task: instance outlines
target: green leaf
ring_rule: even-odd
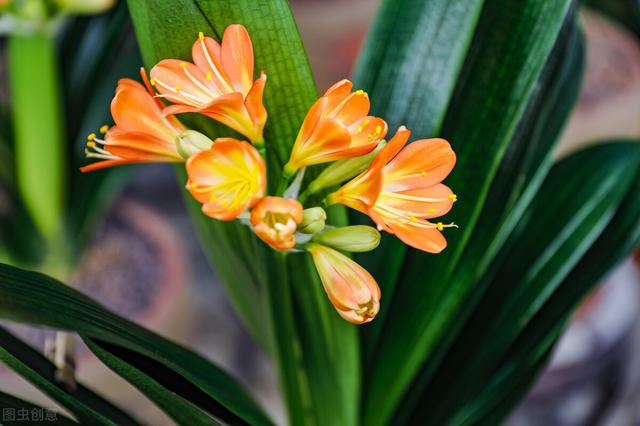
[[[449,322],[458,312],[449,305],[457,306],[469,283],[450,282],[474,230],[503,156],[525,112],[569,9],[570,1],[547,2],[512,0],[497,0],[485,4],[462,74],[449,108],[442,133],[451,142],[458,156],[457,167],[445,183],[459,193],[459,201],[453,210],[452,216],[462,229],[447,233],[449,248],[442,254],[435,256],[412,251],[405,262],[402,278],[394,295],[380,342],[375,350],[376,362],[368,368],[371,380],[364,386],[369,392],[364,405],[365,423],[385,424],[415,376],[444,333]]]
[[[114,354],[118,352],[120,348],[86,338],[85,342],[95,355],[111,369],[117,374],[132,384],[151,400],[174,420],[179,424],[190,425],[221,425],[206,414],[206,413],[190,402],[172,392],[156,380]],[[110,349],[106,351],[103,346]]]
[[[429,138],[440,133],[447,108],[449,104],[483,4],[483,0],[429,0],[387,0],[382,3],[358,61],[354,79],[357,85],[368,91],[372,104],[372,114],[381,115],[388,123],[391,134],[402,124],[412,130],[412,139]],[[383,292],[383,302],[376,320],[365,329],[363,342],[365,346],[363,353],[369,362],[375,353],[375,347],[389,308],[390,297],[393,293],[402,265],[406,250],[406,246],[393,237],[385,236],[378,249],[368,254],[357,256],[357,260],[375,276]]]
[[[50,410],[33,404],[2,392],[0,392],[0,408],[7,410],[11,409],[15,410],[15,415],[16,421],[12,422],[7,419],[3,419],[3,424],[8,426],[13,424],[18,425],[21,423],[24,424],[24,421],[17,421],[17,414],[18,410],[27,410],[30,414],[36,411],[39,413],[44,413],[45,417],[47,412],[51,412]],[[41,423],[53,423],[64,426],[71,426],[79,424],[64,416],[63,416],[56,412],[55,415],[55,419],[38,421]]]
[[[563,160],[552,169],[526,215],[520,222],[493,267],[497,272],[491,279],[489,287],[446,357],[446,362],[420,399],[422,403],[413,415],[415,419],[428,414],[435,420],[450,418],[465,400],[483,398],[488,382],[504,375],[512,382],[519,380],[519,369],[525,363],[534,364],[528,357],[547,350],[556,339],[571,310],[579,300],[616,261],[629,251],[640,237],[640,204],[637,200],[639,185],[634,183],[640,169],[640,144],[626,143],[611,143],[586,149]],[[621,249],[612,249],[611,256],[602,256],[602,249],[615,242],[621,243]],[[584,279],[579,283],[568,279],[573,268]],[[464,407],[462,412],[480,410]],[[549,302],[553,313],[546,313]],[[602,258],[596,263],[594,257]]]
[[[187,203],[204,248],[219,274],[234,306],[253,335],[278,363],[283,391],[289,402],[290,419],[321,424],[356,424],[359,392],[358,343],[355,328],[345,323],[330,307],[313,267],[300,269],[298,264],[309,265],[305,255],[289,256],[286,262],[269,263],[274,260],[273,253],[263,254],[267,249],[247,228],[237,222],[221,223],[205,217],[196,202],[188,199]],[[246,26],[253,42],[257,71],[264,70],[268,76],[265,92],[265,103],[269,116],[265,131],[269,165],[269,188],[277,187],[281,166],[286,160],[307,110],[317,97],[316,88],[297,29],[287,2],[283,0],[257,2],[248,0],[234,1],[182,1],[170,3],[157,0],[129,0],[129,6],[147,67],[164,58],[190,59],[190,49],[200,30],[219,39],[228,24],[239,23]],[[197,130],[203,130],[213,137],[226,133],[209,132],[209,119],[189,120]],[[267,273],[289,281],[273,283],[268,281]],[[339,213],[331,217],[334,224],[345,223],[345,219],[335,220]],[[175,19],[176,10],[180,11],[181,19]],[[340,374],[326,374],[330,368]],[[316,332],[321,323],[323,334]],[[336,399],[336,389],[343,397]],[[289,300],[297,306],[287,306]]]
[[[48,326],[59,329],[74,331],[84,336],[119,346],[154,361],[173,373],[176,386],[184,386],[186,400],[194,392],[199,392],[199,398],[192,398],[199,406],[224,422],[238,423],[241,419],[250,424],[263,425],[271,424],[262,411],[233,378],[197,354],[131,322],[114,314],[82,294],[45,275],[0,264],[0,317],[15,321]]]
[[[568,19],[540,80],[535,94],[531,99],[520,125],[509,146],[492,185],[490,193],[484,205],[478,225],[460,261],[460,266],[450,281],[460,289],[457,297],[465,304],[452,307],[457,313],[447,328],[447,332],[440,341],[412,385],[399,411],[408,412],[422,399],[421,395],[432,374],[442,368],[440,363],[447,363],[446,353],[489,282],[493,268],[488,268],[492,260],[536,193],[550,166],[550,152],[577,98],[584,57],[582,38],[573,19]]]
[[[79,421],[92,424],[109,425],[116,425],[115,420],[124,425],[135,425],[136,423],[123,413],[81,385],[74,390],[68,389],[62,384],[57,382],[54,377],[56,369],[47,359],[2,328],[0,328],[0,361],[30,382],[76,416]],[[95,401],[101,401],[100,406],[94,406]]]
[[[12,99],[13,121],[15,136],[15,147],[16,169],[18,189],[27,209],[41,232],[48,240],[56,237],[62,225],[63,214],[65,167],[62,111],[55,48],[52,38],[46,34],[35,33],[27,35],[13,35],[9,38],[8,51],[9,81]]]

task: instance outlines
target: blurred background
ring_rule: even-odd
[[[81,249],[72,253],[71,283],[117,312],[183,344],[189,345],[229,370],[251,389],[277,419],[285,421],[269,361],[242,328],[198,245],[198,240],[183,204],[181,190],[171,165],[128,166],[104,179],[101,191],[106,215],[104,221],[86,220],[76,229],[86,237]],[[640,425],[640,251],[610,273],[597,291],[585,300],[556,349],[553,361],[508,421],[508,425]],[[600,3],[600,9],[583,7],[581,13],[587,48],[586,72],[580,97],[558,147],[557,158],[593,140],[640,135],[640,49],[639,28],[616,19]],[[379,1],[375,0],[299,0],[291,2],[321,91],[350,74],[354,61]],[[79,347],[77,365],[78,377],[150,424],[160,425],[173,423],[129,385],[100,365],[89,351]],[[134,76],[136,67],[123,65],[136,61],[137,54],[131,27],[126,21],[112,42],[123,46],[116,57],[101,57],[94,66],[99,72]],[[0,364],[0,388],[50,407],[55,405]],[[0,150],[0,219],[19,215],[20,210],[11,201],[13,196],[3,176],[10,175],[9,155]],[[126,17],[121,4],[114,9],[92,18],[84,17],[72,25],[93,25],[104,28]],[[78,108],[70,113],[85,117],[67,125],[83,135],[97,128],[99,112]],[[6,325],[41,350],[53,333],[24,326]],[[0,105],[9,104],[6,39],[0,38]],[[94,83],[83,81],[72,60],[62,59],[68,87],[77,87]],[[105,42],[97,32],[79,47],[88,51],[101,48]],[[70,143],[75,157],[82,157],[83,136]],[[104,111],[115,85],[103,84],[104,104],[98,107]],[[104,178],[85,175],[84,180]],[[82,192],[88,183],[74,190]],[[8,238],[6,229],[0,238]]]

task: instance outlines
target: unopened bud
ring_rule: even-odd
[[[176,145],[178,153],[186,160],[192,155],[202,151],[207,150],[212,146],[213,141],[203,134],[193,130],[186,130],[178,135],[176,138]]]
[[[379,232],[374,228],[366,225],[355,225],[327,230],[313,237],[313,241],[336,249],[351,252],[365,252],[373,250],[379,245],[381,236]]]
[[[326,213],[323,208],[319,207],[304,209],[302,222],[298,226],[296,231],[307,234],[313,234],[318,232],[324,229],[327,217]]]
[[[308,185],[307,192],[310,194],[316,193],[322,190],[344,182],[358,175],[367,169],[377,154],[385,143],[380,143],[376,149],[370,153],[362,156],[340,160],[335,162],[322,171],[315,180]]]

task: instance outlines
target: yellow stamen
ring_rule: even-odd
[[[99,130],[102,134],[104,134],[108,131],[109,127],[109,126],[105,124],[106,125],[101,126]]]
[[[382,130],[381,126],[377,126],[376,129],[376,134],[380,135],[378,134],[380,134]]]
[[[181,87],[180,86],[176,86],[173,88],[177,91],[180,91],[181,89]]]
[[[178,65],[183,68],[187,66],[187,63],[186,62],[182,62]]]
[[[411,222],[417,222],[417,218],[415,216],[411,215],[408,216]]]
[[[365,92],[362,90],[358,90],[354,93],[357,95],[363,95]]]
[[[438,222],[436,225],[438,230],[441,231],[444,229],[444,226],[442,222]]]
[[[434,208],[430,208],[429,211],[431,213],[435,213],[436,211],[436,209]]]
[[[199,40],[203,40],[204,39],[204,35],[203,32],[199,32],[198,36]]]
[[[92,148],[93,148],[97,145],[96,144],[94,141],[91,141],[87,142],[87,147]]]
[[[156,80],[152,78],[150,80],[150,84],[153,86],[157,85],[156,84]]]
[[[455,194],[450,194],[449,197],[451,200],[456,201],[457,201],[457,195]]]
[[[422,176],[426,176],[427,174],[427,172],[426,171],[422,171],[421,174]]]
[[[88,135],[87,138],[90,141],[92,141],[94,138],[95,140],[96,134],[94,133],[92,133]]]
[[[205,78],[206,78],[207,81],[210,81],[212,79],[212,75],[211,71],[208,71]]]

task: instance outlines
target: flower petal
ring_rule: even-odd
[[[172,102],[186,104],[194,106],[201,106],[210,102],[217,94],[213,91],[213,87],[208,87],[204,84],[206,76],[201,69],[193,64],[184,61],[173,59],[164,59],[152,68],[150,75],[155,84],[156,89],[167,99]]]
[[[440,253],[447,245],[446,239],[438,229],[421,227],[408,223],[390,223],[389,226],[395,235],[406,244],[416,249],[435,254]]]
[[[376,203],[395,209],[401,210],[414,217],[427,219],[442,216],[451,210],[453,203],[453,193],[450,188],[443,184],[438,184],[427,188],[420,188],[398,192],[386,192],[384,187],[377,200]]]
[[[251,40],[245,27],[241,25],[236,24],[227,26],[223,35],[220,54],[222,66],[235,90],[246,96],[251,88],[253,80],[254,60],[254,54]]]
[[[385,177],[384,188],[391,187],[393,191],[400,191],[418,188],[425,188],[439,183],[447,177],[455,165],[456,157],[450,145],[446,140],[434,138],[414,141],[406,146],[384,169]]]
[[[144,132],[161,139],[173,141],[176,134],[182,130],[176,124],[165,117],[153,97],[151,97],[143,85],[133,80],[127,79],[121,79],[118,83],[115,96],[111,103],[111,113],[116,124],[121,130],[126,131]]]

